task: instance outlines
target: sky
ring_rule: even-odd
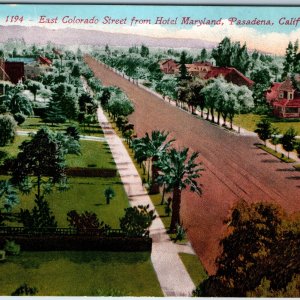
[[[226,35],[234,41],[246,42],[249,49],[256,49],[276,54],[284,54],[288,42],[300,39],[300,7],[285,7],[223,6],[175,6],[111,5],[74,5],[0,4],[0,25],[11,25],[42,26],[54,29],[70,27],[85,29],[92,29],[113,32],[136,34],[162,38],[168,37],[198,39],[215,42],[220,42]],[[211,20],[217,21],[221,19],[220,25],[181,24],[184,17],[188,17],[192,20],[204,21]],[[97,24],[84,24],[62,23],[64,16],[66,21],[74,19],[91,19],[98,20]],[[269,25],[238,25],[237,20],[253,21],[260,20],[269,21]],[[108,17],[126,23],[117,25],[109,23],[104,24]],[[40,23],[41,16],[54,21],[54,23]],[[11,16],[23,16],[23,21],[15,20],[11,21]],[[155,24],[158,18],[162,17],[166,24]],[[235,18],[236,22],[230,22],[231,18]],[[174,24],[168,24],[168,20],[173,21]],[[144,24],[135,24],[140,22]]]

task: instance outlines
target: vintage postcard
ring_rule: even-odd
[[[0,296],[125,296],[270,297],[300,297],[300,67],[300,6],[202,5],[20,4],[0,4]]]

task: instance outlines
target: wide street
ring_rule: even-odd
[[[254,144],[259,142],[258,137],[248,136],[241,136],[221,129],[206,121],[189,114],[167,103],[105,67],[91,58],[86,58],[87,62],[104,85],[112,85],[120,87],[135,104],[135,112],[130,116],[130,120],[135,126],[135,130],[139,137],[153,130],[164,130],[169,131],[172,138],[176,138],[176,147],[189,147],[192,151],[200,151],[200,159],[205,169],[200,180],[204,194],[200,197],[188,191],[184,191],[182,205],[182,218],[193,246],[209,273],[213,273],[215,269],[214,262],[219,250],[218,242],[224,231],[226,226],[224,222],[232,205],[240,199],[250,202],[259,201],[271,201],[279,204],[289,212],[300,211],[300,174],[288,164],[281,162],[272,156],[257,148]]]

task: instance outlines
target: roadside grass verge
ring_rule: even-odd
[[[30,118],[26,118],[25,122],[22,124],[18,126],[18,130],[25,130],[32,131],[37,130],[42,127],[44,126],[48,127],[52,130],[58,131],[62,131],[66,130],[69,126],[75,126],[80,129],[79,130],[81,135],[89,135],[94,136],[103,137],[103,132],[101,128],[98,124],[92,124],[89,126],[84,126],[75,121],[68,122],[57,124],[46,123],[42,121],[42,119],[38,117],[28,117]]]
[[[300,134],[300,121],[292,120],[288,120],[280,119],[273,117],[270,116],[253,114],[249,113],[250,114],[240,114],[235,116],[233,122],[234,125],[239,126],[246,129],[250,131],[254,131],[256,129],[256,125],[261,119],[266,118],[270,121],[273,126],[279,128],[280,132],[283,133],[289,128],[292,127]]]
[[[292,167],[294,167],[296,171],[300,171],[300,164],[297,164]]]
[[[290,158],[289,158],[283,154],[275,151],[275,150],[272,149],[264,145],[260,144],[258,144],[257,147],[265,151],[274,156],[282,161],[286,163],[293,163],[296,161],[294,160]]]
[[[2,275],[0,282],[0,295],[9,295],[21,285],[26,283],[31,287],[35,287],[39,290],[37,296],[143,296],[163,296],[150,259],[150,253],[144,252],[126,252],[70,251],[64,251],[62,252],[23,252],[18,256],[12,257],[8,257],[6,261],[0,264],[0,271]]]
[[[196,255],[184,253],[179,253],[179,255],[189,274],[195,286],[197,286],[206,279],[208,278],[208,275],[201,263],[199,259]]]

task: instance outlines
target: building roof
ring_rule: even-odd
[[[11,62],[23,62],[25,64],[31,63],[37,60],[33,57],[10,57],[12,58],[7,58],[6,61]]]
[[[280,88],[279,86],[279,90],[283,91],[287,91],[292,92],[295,90],[293,86],[292,80],[288,77],[287,77],[285,81],[281,83]]]
[[[41,56],[39,56],[39,60],[42,64],[46,64],[50,66],[51,64],[52,66],[52,61],[49,59],[45,57]]]
[[[236,75],[242,79],[248,86],[251,86],[255,83],[250,79],[248,78],[236,69],[232,67],[213,67],[207,74],[205,77],[205,79],[215,78],[219,76],[223,76],[226,80],[229,76],[233,75]]]
[[[300,108],[300,98],[291,100],[284,99],[280,101],[276,101],[271,104],[275,107],[293,107]]]
[[[193,64],[197,66],[208,66],[212,67],[213,66],[210,62],[206,61],[202,61],[200,62],[194,62]]]
[[[281,85],[282,84],[278,82],[274,82],[271,87],[267,90],[266,94],[266,98],[267,102],[270,102],[276,100],[278,98],[279,90],[279,89]]]

